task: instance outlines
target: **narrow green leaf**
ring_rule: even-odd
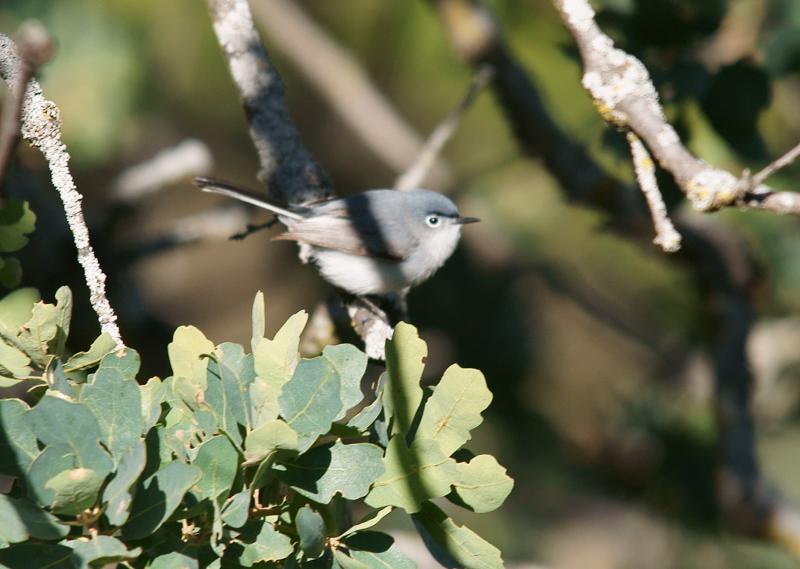
[[[197,482],[196,486],[201,496],[221,505],[228,496],[234,480],[238,471],[239,455],[226,436],[217,435],[207,440],[198,447],[196,457],[191,463],[202,471],[201,479]]]
[[[216,361],[209,365],[209,373],[214,373],[221,381],[226,394],[226,398],[234,417],[239,424],[251,430],[253,426],[249,401],[249,389],[255,378],[255,373],[252,355],[245,355],[244,350],[240,345],[231,343],[223,343],[215,349]]]
[[[252,315],[251,319],[252,323],[251,346],[251,350],[255,352],[259,343],[265,336],[266,329],[265,314],[265,303],[263,291],[257,291],[252,308]]]
[[[360,522],[354,525],[338,537],[341,539],[357,532],[366,530],[373,527],[394,510],[393,506],[386,506],[386,507],[371,513]]]
[[[324,520],[320,514],[312,509],[310,506],[306,505],[299,509],[295,517],[295,526],[300,539],[300,547],[307,559],[315,559],[320,557],[323,553],[325,549],[326,535],[326,529]]]
[[[83,537],[63,542],[66,546],[73,548],[74,558],[77,562],[77,566],[81,569],[88,569],[92,567],[100,567],[126,560],[135,560],[142,552],[141,548],[128,550],[123,542],[112,536],[98,535],[91,537]]]
[[[131,512],[127,522],[122,528],[122,536],[126,539],[140,539],[148,536],[158,529],[174,512],[189,489],[198,482],[203,472],[198,468],[178,461],[174,461],[168,464],[142,483],[141,487],[137,489],[131,508]]]
[[[148,430],[154,426],[159,419],[162,411],[161,404],[165,397],[166,391],[166,386],[158,377],[151,377],[146,384],[139,386],[141,403],[142,415],[145,426],[145,430]]]
[[[474,369],[466,369],[453,364],[445,372],[440,382],[434,389],[433,395],[428,399],[416,435],[421,438],[427,438],[437,441],[445,454],[450,455],[471,438],[470,431],[482,422],[481,414],[490,404],[492,397],[482,373]]]
[[[56,324],[57,328],[57,332],[54,344],[52,348],[53,353],[59,357],[63,356],[67,338],[69,334],[73,305],[72,293],[69,287],[63,286],[57,290],[55,295],[57,312]]]
[[[146,460],[145,441],[140,441],[126,449],[119,457],[114,476],[104,489],[102,499],[106,506],[105,515],[111,525],[120,526],[124,524],[128,518],[132,499],[132,488],[145,468]]]
[[[513,479],[506,474],[506,469],[499,465],[495,458],[490,455],[478,455],[468,462],[456,463],[459,477],[453,486],[456,494],[460,501],[458,505],[463,505],[475,512],[482,513],[492,511],[500,507],[512,490],[514,483]]]
[[[79,400],[92,410],[99,424],[103,443],[110,451],[116,462],[130,448],[140,442],[146,427],[144,419],[141,414],[142,407],[140,390],[135,378],[139,368],[139,358],[137,353],[129,348],[109,355],[102,360],[98,369],[89,383],[82,388]]]
[[[430,547],[434,545],[441,549],[461,566],[467,569],[503,569],[504,565],[499,550],[466,527],[458,525],[439,508],[431,502],[425,502],[418,513],[413,514],[413,518],[417,527],[425,532],[426,543],[436,556],[436,551]]]
[[[27,414],[29,407],[19,399],[0,399],[0,430],[3,434],[0,438],[0,474],[5,474],[11,476],[18,476],[27,471],[31,463],[39,454],[39,449],[37,445],[35,436],[30,427]]]
[[[338,373],[325,358],[318,357],[313,359],[304,359],[298,365],[292,378],[284,385],[278,400],[283,418],[302,438],[299,446],[301,452],[310,447],[319,435],[327,433],[342,407],[340,396],[340,385]]]
[[[283,560],[291,554],[294,549],[289,537],[279,532],[268,522],[264,522],[261,529],[254,543],[245,544],[242,552],[239,561],[242,566],[249,567],[262,562],[275,562]]]
[[[396,326],[393,337],[386,345],[386,362],[388,374],[387,386],[384,391],[383,406],[387,419],[392,419],[390,435],[401,434],[405,436],[409,433],[414,417],[422,400],[423,393],[420,382],[424,368],[424,359],[427,355],[427,346],[419,337],[416,327],[402,322]]]
[[[51,505],[53,512],[59,514],[76,515],[95,504],[105,476],[87,468],[76,468],[60,472],[45,483],[45,488],[53,492],[53,498]]]
[[[310,451],[291,460],[283,460],[273,467],[278,471],[278,477],[299,493],[319,503],[329,503],[335,494],[341,494],[345,499],[353,500],[363,497],[368,493],[370,485],[384,472],[382,457],[383,453],[381,448],[373,444],[361,443],[344,445],[340,440],[334,443],[316,447]]]
[[[64,365],[64,370],[68,373],[76,371],[95,367],[105,356],[116,350],[116,343],[114,339],[106,333],[103,333],[92,343],[88,351],[79,352],[70,357]]]
[[[347,426],[355,428],[361,431],[366,431],[376,421],[383,409],[383,394],[385,389],[386,379],[388,375],[384,372],[378,380],[375,390],[375,400],[371,403],[362,409],[348,421]]]
[[[395,435],[390,441],[384,458],[385,470],[384,474],[376,480],[365,502],[375,508],[391,505],[400,507],[411,513],[419,511],[421,504],[427,500],[446,495],[450,490],[450,486],[458,477],[455,462],[443,453],[435,441],[424,439],[416,439],[409,449],[401,435]]]
[[[277,419],[263,424],[259,427],[248,434],[245,440],[245,446],[244,453],[246,461],[245,465],[255,464],[261,461],[271,454],[280,449],[287,450],[293,450],[297,448],[297,433],[283,421]]]
[[[345,416],[346,412],[360,402],[364,397],[361,387],[361,380],[366,370],[368,361],[366,354],[349,344],[331,345],[324,347],[322,355],[339,374],[341,387],[340,396],[343,408],[335,420],[340,420]]]
[[[229,398],[230,393],[224,386],[222,381],[214,371],[210,370],[206,380],[206,387],[203,398],[204,402],[203,406],[215,416],[220,429],[224,432],[234,441],[236,445],[241,445],[242,441],[242,436],[239,429],[239,425],[234,412],[234,405],[237,403]],[[211,365],[216,368],[216,363]]]

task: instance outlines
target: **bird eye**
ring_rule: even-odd
[[[440,219],[438,216],[434,215],[428,215],[425,220],[427,225],[432,228],[437,228],[440,224]]]

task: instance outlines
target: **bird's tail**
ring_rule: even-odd
[[[272,212],[278,215],[295,220],[303,220],[304,216],[294,211],[289,210],[286,206],[280,205],[262,196],[255,192],[241,188],[219,179],[207,177],[195,177],[193,181],[195,185],[205,192],[221,194]]]

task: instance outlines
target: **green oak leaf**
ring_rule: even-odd
[[[430,397],[426,402],[416,436],[436,440],[445,454],[450,455],[470,439],[470,431],[482,422],[481,412],[489,406],[493,396],[487,387],[483,374],[476,369],[466,369],[452,364],[446,371]]]
[[[53,512],[59,514],[77,515],[95,504],[105,476],[87,468],[76,468],[60,472],[45,483],[45,488],[53,492],[53,498],[51,505]]]
[[[174,391],[185,403],[193,408],[197,407],[198,399],[206,389],[206,378],[208,363],[208,355],[212,354],[215,346],[198,329],[192,326],[180,326],[175,331],[172,342],[168,346],[168,354],[174,377]]]
[[[35,227],[36,216],[30,209],[29,203],[15,198],[7,199],[0,210],[0,252],[4,253],[17,251],[21,249],[28,243],[28,239],[27,235],[33,232]]]
[[[329,431],[332,423],[341,411],[340,386],[339,375],[326,359],[319,357],[311,359],[304,359],[298,365],[292,378],[284,385],[278,400],[283,418],[301,437],[299,448],[301,452],[311,446],[318,436]]]
[[[235,528],[241,528],[248,520],[249,509],[251,500],[251,491],[246,489],[230,497],[225,503],[222,508],[221,513],[222,522],[227,526]]]
[[[127,522],[122,528],[122,537],[126,539],[140,539],[152,534],[174,513],[187,491],[200,480],[202,472],[198,467],[173,460],[142,483],[136,491]]]
[[[62,542],[62,544],[72,548],[74,552],[74,557],[79,563],[79,568],[101,567],[113,565],[120,561],[137,559],[142,552],[141,548],[127,549],[124,543],[115,537],[103,535],[97,535],[90,537],[83,537]]]
[[[265,307],[265,301],[263,291],[258,291],[255,296],[251,314],[252,327],[251,342],[251,350],[255,352],[259,343],[265,336],[266,330]]]
[[[145,430],[152,428],[158,421],[162,413],[161,405],[166,395],[166,385],[158,377],[151,377],[146,384],[138,386],[140,390],[141,410],[145,426]]]
[[[55,339],[58,333],[57,323],[59,315],[58,310],[55,305],[45,303],[40,301],[34,304],[30,319],[23,326],[17,337],[18,346],[24,351],[39,368],[44,368],[47,364],[50,342]]]
[[[102,437],[100,427],[97,419],[88,406],[82,403],[74,403],[48,392],[28,414],[32,431],[43,444],[64,446],[69,449],[68,453],[76,458],[74,467],[91,469],[103,477],[112,470],[112,462],[110,456],[98,445]]]
[[[28,543],[19,544],[0,550],[0,567],[7,569],[32,569],[31,560],[36,559],[36,568],[59,569],[75,569],[76,565],[74,557],[74,550],[64,545],[49,543]]]
[[[32,502],[24,498],[15,498],[0,493],[0,540],[0,544],[7,544],[24,542],[31,537],[44,540],[52,540],[64,538],[69,533],[69,526],[60,523],[58,518],[39,508]]]
[[[300,311],[289,318],[276,334],[272,340],[265,338],[260,338],[253,350],[255,372],[259,378],[274,387],[276,391],[290,379],[298,362],[298,349],[300,336],[306,324],[309,315],[304,311]]]
[[[8,344],[0,339],[0,374],[17,378],[25,378],[31,375],[32,371],[31,362],[31,358],[23,351],[13,346]]]
[[[336,420],[342,419],[347,411],[359,403],[364,397],[361,387],[361,380],[366,370],[368,361],[366,354],[350,344],[328,345],[323,350],[322,356],[326,359],[337,372],[340,378],[340,396],[342,404],[342,408]]]
[[[69,334],[73,304],[72,294],[69,287],[63,286],[57,290],[55,295],[57,312],[57,317],[56,321],[57,331],[56,337],[51,348],[53,353],[61,358],[64,353],[66,341]]]
[[[249,398],[249,389],[255,378],[255,373],[252,355],[245,355],[244,350],[240,345],[232,343],[223,343],[215,349],[216,360],[209,364],[209,373],[214,375],[221,380],[227,402],[236,421],[249,430],[253,428]]]
[[[12,476],[18,476],[27,471],[33,461],[40,453],[34,433],[31,429],[27,416],[29,409],[26,403],[18,399],[0,399],[0,432],[4,433],[0,438],[0,473]]]
[[[500,507],[512,490],[514,483],[513,479],[506,474],[506,470],[490,455],[479,455],[466,462],[456,463],[459,476],[453,487],[459,503],[478,513],[490,512]]]
[[[78,352],[68,359],[64,365],[65,372],[70,373],[76,371],[95,367],[105,356],[113,352],[117,349],[116,341],[107,333],[103,333],[97,338],[96,338],[87,351]]]
[[[320,514],[312,509],[310,506],[306,505],[299,509],[295,517],[295,525],[300,541],[300,547],[304,555],[308,559],[317,559],[324,553],[326,538],[326,528],[324,520]]]
[[[402,434],[406,436],[410,431],[413,420],[422,400],[423,393],[420,382],[424,368],[424,360],[427,355],[427,346],[419,337],[416,327],[402,322],[396,326],[393,337],[386,343],[386,362],[388,374],[387,385],[383,394],[383,407],[387,419],[392,419],[390,434]]]
[[[350,501],[363,497],[368,493],[370,486],[384,471],[382,448],[368,443],[343,444],[340,440],[334,443],[319,446],[291,460],[283,460],[274,466],[280,479],[299,493],[319,503],[329,503],[337,493]]]
[[[415,563],[395,547],[393,538],[387,534],[373,531],[362,531],[347,537],[344,541],[349,550],[352,559],[368,568],[416,569]]]
[[[282,420],[277,419],[263,424],[248,434],[244,444],[245,465],[257,464],[277,450],[293,450],[297,448],[298,439],[297,433]]]
[[[16,347],[21,348],[16,342],[17,336],[25,323],[30,320],[34,304],[40,300],[40,295],[37,289],[27,287],[15,290],[4,296],[0,301],[0,337],[7,341],[13,340]]]
[[[140,389],[135,379],[140,366],[138,354],[130,348],[105,356],[92,378],[81,390],[80,399],[94,414],[100,426],[102,441],[116,461],[131,447],[138,444],[141,440],[146,427],[141,411],[142,407]]]
[[[394,510],[393,506],[386,506],[386,507],[371,513],[360,522],[354,525],[339,536],[339,540],[357,532],[363,531],[373,527]]]
[[[204,442],[198,447],[196,456],[191,463],[201,470],[202,476],[196,484],[196,488],[201,496],[210,500],[220,506],[228,496],[235,478],[238,472],[239,455],[227,437],[220,435],[212,437]]]
[[[449,494],[451,484],[459,477],[455,462],[443,453],[436,442],[428,439],[417,439],[407,448],[403,436],[395,435],[389,442],[384,459],[385,471],[375,482],[365,501],[368,505],[377,508],[389,505],[400,507],[411,513],[418,511],[424,501]]]
[[[106,504],[105,515],[111,525],[121,526],[128,518],[132,501],[132,489],[144,469],[146,462],[146,452],[144,440],[140,440],[135,444],[129,447],[119,456],[114,475],[103,491],[102,501]]]
[[[254,542],[245,544],[239,559],[241,566],[250,567],[257,563],[281,561],[290,555],[294,550],[290,538],[284,534],[279,532],[268,522],[264,522]]]
[[[503,569],[504,565],[499,550],[466,527],[458,525],[433,503],[425,502],[419,512],[412,515],[418,529],[426,534],[426,545],[430,541],[461,567],[468,569]]]

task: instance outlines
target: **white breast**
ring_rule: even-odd
[[[399,291],[411,284],[411,280],[404,274],[403,265],[399,262],[344,253],[328,249],[314,248],[312,256],[322,276],[331,283],[338,287],[356,295],[373,294],[383,294]]]

